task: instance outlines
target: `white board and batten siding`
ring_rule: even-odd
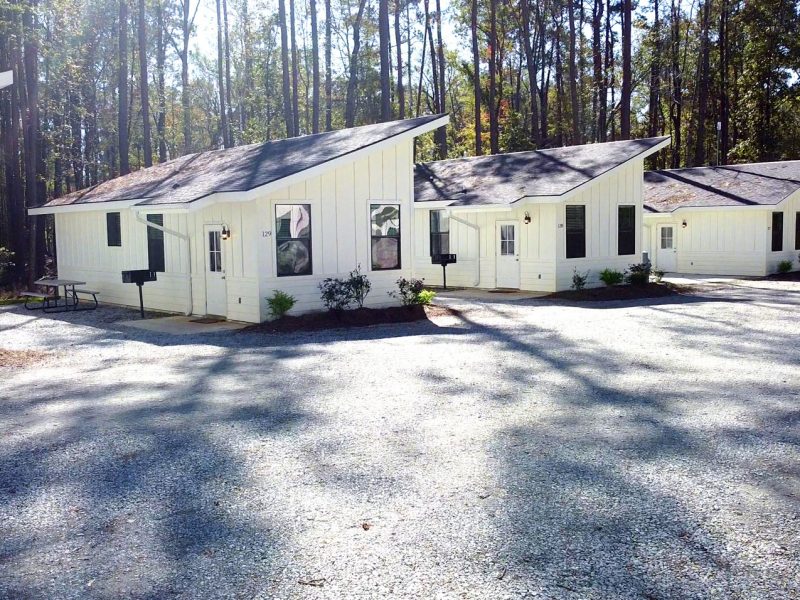
[[[318,284],[327,277],[344,277],[359,265],[373,285],[366,306],[384,306],[398,303],[387,294],[396,287],[396,279],[412,275],[413,197],[412,141],[404,140],[285,188],[247,202],[217,202],[195,211],[153,208],[141,211],[142,219],[148,214],[163,214],[165,228],[190,236],[191,276],[186,240],[165,232],[165,272],[158,273],[158,281],[144,284],[144,299],[146,308],[175,312],[187,312],[190,280],[192,288],[192,314],[207,315],[206,280],[208,268],[207,228],[225,225],[232,234],[221,245],[227,305],[226,318],[250,322],[259,322],[269,318],[266,298],[277,290],[293,295],[297,301],[292,313],[322,309]],[[138,306],[138,291],[135,285],[121,283],[121,270],[148,268],[147,229],[131,209],[107,210],[55,214],[59,277],[87,281],[86,287],[99,291],[103,302]],[[311,208],[313,275],[278,277],[275,248],[275,208],[276,204],[309,204]],[[401,270],[371,271],[370,204],[399,204],[401,225]],[[107,246],[106,212],[120,212],[122,246]]]
[[[452,210],[454,215],[479,227],[480,232],[450,219],[450,252],[458,255],[458,263],[447,267],[448,284],[470,287],[475,285],[476,261],[480,261],[480,279],[477,288],[497,288],[496,260],[499,249],[496,223],[510,221],[517,223],[520,272],[520,289],[528,291],[552,292],[571,288],[574,267],[581,273],[590,271],[589,285],[602,285],[598,279],[599,272],[606,268],[624,271],[630,264],[641,262],[642,190],[643,160],[632,161],[593,181],[565,202],[530,204],[516,203],[511,210],[490,212],[475,212]],[[435,286],[442,283],[442,268],[430,262],[430,209],[417,208],[416,229],[422,232],[415,240],[415,274]],[[586,258],[566,259],[566,205],[584,205],[586,209]],[[636,214],[636,250],[634,255],[619,256],[617,242],[618,206],[634,205]],[[523,222],[526,211],[530,217],[530,223]]]
[[[660,268],[658,256],[659,246],[658,225],[672,225],[676,239],[676,273],[736,276],[763,276],[777,271],[778,263],[783,260],[792,260],[796,269],[799,263],[796,235],[796,224],[797,214],[800,210],[800,193],[796,193],[775,209],[768,207],[720,207],[703,210],[679,210],[673,213],[651,213],[646,216],[644,233],[649,239],[648,249],[655,265]],[[772,212],[783,212],[783,251],[772,251]]]

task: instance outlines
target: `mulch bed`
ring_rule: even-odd
[[[4,367],[19,368],[26,367],[36,363],[42,360],[47,356],[46,352],[26,350],[11,350],[0,348],[0,368]]]
[[[764,278],[768,280],[787,281],[800,281],[800,271],[794,271],[786,273],[777,273],[768,276]]]
[[[687,291],[681,287],[664,283],[650,283],[641,286],[625,285],[608,286],[585,289],[580,291],[568,290],[558,292],[548,295],[547,298],[575,301],[600,301],[631,300],[672,296]]]
[[[344,311],[338,314],[330,311],[309,313],[296,316],[285,316],[276,320],[250,326],[240,330],[241,332],[274,333],[284,333],[302,331],[313,331],[331,329],[361,327],[384,324],[403,323],[425,320],[438,316],[458,316],[458,311],[442,306],[405,306],[382,308],[362,308]]]

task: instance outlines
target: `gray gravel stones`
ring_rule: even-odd
[[[477,303],[448,299],[465,310],[463,319],[288,336],[239,333],[177,338],[114,326],[130,313],[117,308],[50,319],[15,308],[0,308],[0,347],[53,350],[46,362],[24,370],[0,370],[0,597],[17,598],[800,598],[800,367],[800,284],[750,281],[689,296],[630,303],[569,305],[543,301]]]

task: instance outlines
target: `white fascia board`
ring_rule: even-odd
[[[36,208],[28,209],[28,214],[32,216],[38,215],[81,212],[102,211],[104,212],[130,208],[141,200],[126,200],[123,201],[99,202],[67,205],[45,206]]]
[[[511,205],[501,204],[492,205],[486,204],[485,205],[467,206],[456,206],[446,207],[449,211],[457,213],[469,213],[492,212],[512,212],[516,206]]]
[[[452,201],[446,200],[444,201],[435,201],[415,202],[413,207],[417,210],[440,209],[451,207]]]
[[[243,192],[218,192],[184,205],[188,211],[196,211],[213,204],[227,202],[247,202],[263,197],[341,166],[358,160],[362,158],[446,125],[450,117],[446,115],[429,123],[380,141],[355,151],[283,178]],[[180,205],[164,205],[163,206],[180,206]]]
[[[558,203],[564,201],[564,196],[527,196],[522,198],[521,198],[513,203],[514,206],[521,206],[543,204],[547,204]]]
[[[696,207],[680,207],[671,212],[644,213],[645,218],[649,218],[653,219],[660,216],[663,217],[677,214],[699,212],[718,212],[729,211],[744,212],[771,211],[779,208],[784,204],[785,199],[779,203],[772,205],[757,205],[735,206],[718,206]]]
[[[5,88],[13,84],[13,71],[7,71],[3,72],[0,72],[0,89]]]

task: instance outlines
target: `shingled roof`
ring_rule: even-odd
[[[422,117],[359,127],[188,155],[107,181],[96,186],[55,199],[42,206],[51,207],[95,203],[138,200],[140,205],[187,204],[219,192],[244,192],[285,178],[426,125],[445,115],[431,115]]]
[[[702,208],[756,206],[774,206],[793,193],[800,189],[800,161],[777,162],[653,171],[646,172],[644,176],[644,206],[649,212],[666,213],[687,207]]]
[[[659,137],[645,139],[592,144],[433,162],[417,165],[415,169],[415,202],[448,201],[450,206],[506,205],[527,197],[560,196],[618,166],[638,156],[647,154],[670,138]]]

